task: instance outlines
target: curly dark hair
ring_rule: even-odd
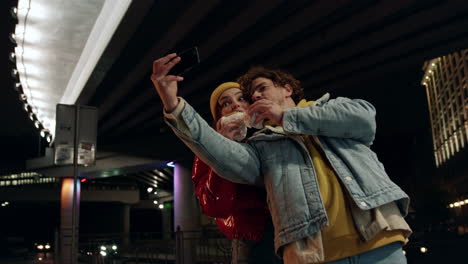
[[[240,85],[245,97],[250,99],[253,92],[251,85],[253,81],[257,78],[261,77],[269,79],[276,85],[284,86],[288,83],[292,89],[292,93],[291,97],[295,103],[297,103],[304,98],[304,90],[300,85],[300,81],[294,78],[291,74],[287,72],[282,70],[272,69],[268,69],[262,66],[255,66],[251,68],[250,67],[249,71],[238,78],[237,81]]]

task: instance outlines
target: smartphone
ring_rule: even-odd
[[[197,47],[193,47],[191,48],[177,53],[177,56],[181,58],[181,60],[170,70],[169,74],[174,75],[182,76],[198,65],[200,62],[199,56],[198,49]]]

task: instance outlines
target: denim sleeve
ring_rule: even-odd
[[[181,99],[185,105],[182,111],[177,115],[171,118],[165,117],[165,121],[179,138],[203,161],[209,166],[221,177],[233,182],[247,184],[263,186],[263,182],[260,172],[260,162],[257,152],[254,147],[246,143],[239,143],[228,139],[218,133],[212,128],[208,124],[189,104]]]
[[[340,97],[318,105],[314,104],[306,107],[301,108],[297,107],[286,109],[283,116],[283,128],[289,133],[324,136],[328,137],[347,138],[357,140],[367,145],[371,145],[375,137],[376,127],[375,117],[376,113],[375,108],[368,102],[364,100]]]

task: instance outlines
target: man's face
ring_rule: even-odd
[[[274,83],[269,79],[262,77],[258,77],[252,81],[251,88],[252,86],[252,93],[251,98],[253,102],[257,101],[261,99],[267,99],[272,101],[282,106],[286,98],[291,96],[292,92],[291,88],[278,85]]]

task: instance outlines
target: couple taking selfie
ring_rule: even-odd
[[[210,107],[214,122],[212,127],[196,112],[190,104],[178,95],[178,83],[183,81],[183,77],[171,74],[171,69],[182,60],[177,54],[173,53],[154,61],[151,79],[163,103],[165,120],[174,132],[196,155],[193,166],[192,177],[196,194],[205,214],[216,218],[217,227],[232,241],[232,263],[356,263],[385,264],[407,263],[402,248],[412,231],[404,219],[408,212],[409,196],[389,178],[374,152],[370,148],[376,134],[375,109],[368,101],[340,97],[333,99],[327,94],[313,102],[305,100],[300,82],[287,72],[259,67],[252,68],[235,82],[222,83],[213,91],[210,100]]]

